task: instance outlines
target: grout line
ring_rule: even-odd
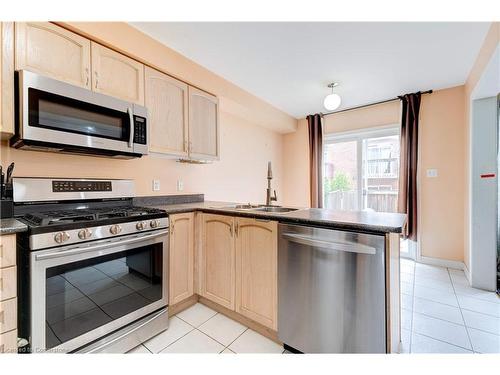
[[[229,347],[231,345],[239,338],[248,330],[250,329],[247,326],[246,329],[231,342],[226,348],[232,351]]]
[[[414,332],[415,334],[423,336],[452,346],[459,348],[464,349],[472,353],[474,353],[475,352],[471,349],[466,348],[443,340],[442,339],[438,339],[434,337],[424,334],[418,332]],[[452,354],[450,353],[442,353],[432,352],[434,354]],[[430,352],[429,352],[430,355],[432,353]],[[411,354],[415,354],[417,353],[413,353]]]
[[[141,343],[141,347],[142,345],[149,353],[154,354],[150,349],[149,351],[149,347],[148,349],[144,344],[145,343]]]
[[[459,310],[463,321],[466,332],[469,342],[470,345],[472,349],[473,353],[475,353],[474,346],[473,346],[469,331],[469,330],[466,324],[460,304],[460,303],[455,290],[455,287],[452,282],[453,292],[454,290],[455,297],[459,306]],[[450,273],[448,268],[447,270],[448,274],[451,281],[452,281],[451,274]]]
[[[412,353],[411,349],[412,345],[413,327],[414,306],[415,294],[415,281],[416,275],[415,277],[416,271],[416,263],[417,262],[413,261],[413,266],[414,274],[413,272],[412,295],[412,308],[411,312],[410,329],[410,337],[409,342],[408,353],[410,354]]]

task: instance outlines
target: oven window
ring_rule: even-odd
[[[87,103],[73,99],[31,88],[28,93],[29,99],[29,125],[31,126],[63,131],[68,132],[124,141],[129,139],[130,121],[127,113]]]
[[[162,284],[163,266],[162,243],[157,244],[54,267],[46,269],[46,349],[52,348],[133,312],[162,299]]]

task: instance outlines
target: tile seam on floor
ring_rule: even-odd
[[[235,352],[228,347],[233,344],[237,339],[241,337],[244,333],[250,329],[251,328],[249,328],[245,326],[246,328],[243,332],[234,339],[226,348],[232,351],[236,354],[239,354]]]
[[[449,306],[457,308],[459,308],[458,304],[458,300],[457,303],[457,305],[451,305],[447,303],[441,302],[420,296],[414,295],[414,297],[426,300],[427,301],[435,302],[436,303],[440,303]],[[452,294],[455,296],[456,299],[456,295],[454,293],[449,293]],[[434,290],[436,290],[435,288]]]
[[[222,343],[220,342],[216,339],[212,337],[206,333],[202,331],[197,328],[194,329],[198,331],[209,338],[213,340],[224,348],[222,350],[222,351],[218,353],[221,353],[224,349],[225,351],[226,346]]]
[[[435,319],[449,323],[450,323],[457,325],[464,326],[466,325],[464,324],[457,323],[452,321],[437,317],[425,313],[417,312],[418,311],[413,311],[414,315],[415,313],[421,315],[422,315],[429,318]],[[459,310],[461,309],[456,308]],[[463,317],[462,318],[463,320]]]
[[[472,353],[474,353],[475,352],[471,349],[466,348],[462,346],[450,343],[441,339],[438,339],[429,335],[418,332],[412,332],[412,336],[413,334],[414,333],[423,336],[430,339],[438,341],[442,343],[462,349],[466,350]],[[449,353],[432,353],[435,354],[451,354]],[[420,354],[418,353],[411,353],[414,354]]]
[[[194,326],[186,320],[185,320],[179,316],[177,315],[179,314],[173,315],[177,317],[188,324],[196,329],[200,326],[204,324],[217,315],[221,313],[219,313],[217,312],[211,309],[211,310],[215,312],[216,313],[209,318],[201,323],[200,323],[198,327]],[[210,308],[209,307],[202,304],[204,306],[208,308]],[[185,311],[188,309],[184,310]],[[193,306],[195,306],[194,304]],[[180,313],[182,313],[181,311]]]
[[[197,329],[195,327],[181,319],[181,320],[190,326],[191,328],[188,332],[178,338],[166,346],[164,347],[155,354],[157,354],[161,353],[161,352],[179,340],[184,337],[191,332]],[[179,319],[180,319],[176,314],[169,319],[176,317]],[[163,331],[164,332],[167,330]],[[170,324],[169,325],[170,327]],[[167,329],[168,331],[168,328]]]
[[[415,272],[413,273],[412,294],[412,308],[411,312],[410,329],[410,337],[409,344],[408,353],[411,353],[412,344],[413,328],[413,317],[414,313],[413,306],[414,308],[415,290]],[[416,266],[415,261],[413,261],[413,265],[414,271]]]
[[[452,284],[455,296],[457,300],[458,306],[459,304],[459,309],[464,325],[471,349],[473,352],[474,353],[476,352],[470,336],[468,327],[467,327],[465,319],[463,315],[462,308],[455,290],[450,272],[448,268],[447,269],[447,270],[449,277],[452,282]]]

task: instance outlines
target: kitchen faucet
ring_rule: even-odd
[[[267,176],[268,186],[266,192],[266,206],[270,206],[272,201],[277,201],[276,189],[275,191],[274,189],[274,196],[271,195],[271,181],[273,178],[271,164],[271,162],[268,162],[268,167]]]

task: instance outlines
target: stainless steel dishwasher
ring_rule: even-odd
[[[278,337],[286,346],[304,353],[386,353],[386,310],[384,236],[285,224],[279,224],[278,277],[279,284],[278,297]]]

